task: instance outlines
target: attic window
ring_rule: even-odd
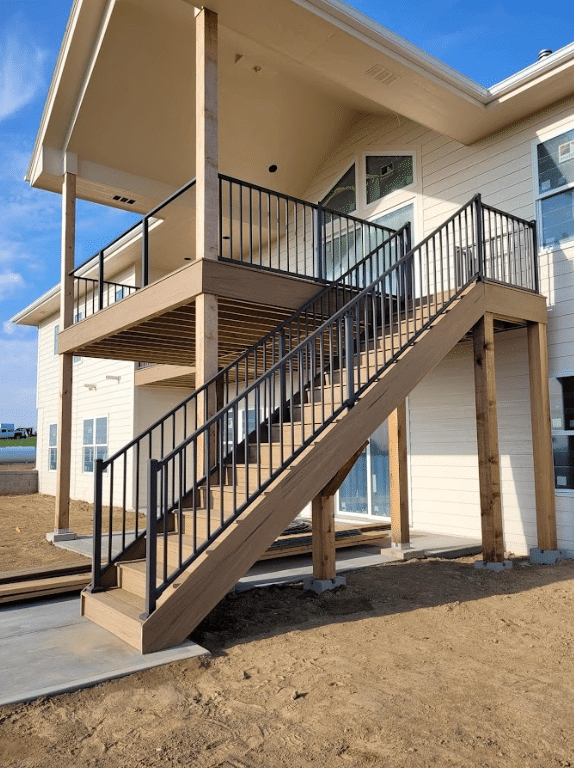
[[[134,199],[130,199],[119,195],[115,195],[112,199],[115,201],[118,201],[129,205],[133,205],[136,201]]]
[[[366,192],[367,204],[373,203],[396,190],[404,188],[412,184],[414,179],[413,168],[413,155],[400,155],[398,156],[367,156],[366,161]]]
[[[355,164],[353,164],[345,174],[340,179],[323,199],[319,202],[326,207],[343,214],[347,214],[356,210],[356,181]]]

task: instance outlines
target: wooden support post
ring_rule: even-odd
[[[219,198],[218,159],[218,18],[216,13],[204,8],[196,16],[196,207],[196,259],[218,259]]]
[[[55,504],[55,529],[53,534],[49,534],[50,540],[75,537],[69,531],[69,508],[71,481],[72,392],[73,376],[73,354],[60,354],[60,383],[57,446],[57,480]],[[61,256],[60,309],[60,331],[73,325],[74,312],[74,280],[70,273],[74,269],[75,249],[76,186],[76,175],[66,171],[63,176],[62,199],[62,233]]]
[[[331,480],[312,501],[312,510],[313,578],[320,580],[334,580],[336,576],[335,518],[335,508],[334,499],[335,495],[368,443],[365,443],[334,476]]]
[[[198,389],[218,373],[218,301],[215,295],[202,293],[197,296],[195,302],[196,368],[195,366],[196,385]],[[199,426],[216,413],[218,396],[217,385],[215,384],[209,388],[208,392],[198,397],[198,409],[197,418]],[[210,435],[210,443],[209,447],[211,460],[215,455],[215,429]],[[198,448],[198,457],[205,457],[206,445],[202,441]],[[203,461],[202,468],[206,469]]]
[[[388,418],[388,433],[390,484],[391,541],[392,546],[400,548],[408,548],[410,544],[407,460],[407,424],[406,403],[404,400]]]
[[[538,548],[542,550],[557,550],[557,540],[554,479],[548,378],[547,329],[545,324],[533,323],[528,326],[529,375],[534,471],[536,504]]]
[[[495,376],[494,334],[492,313],[486,313],[474,327],[473,334],[476,413],[478,452],[483,558],[484,562],[503,562],[504,552],[498,436],[496,383]]]
[[[312,553],[313,567],[313,575],[315,579],[326,580],[333,580],[336,576],[335,519],[335,512],[334,495],[326,496],[319,494],[312,500],[312,533],[313,549]]]

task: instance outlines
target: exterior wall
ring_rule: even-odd
[[[409,396],[409,441],[411,464],[411,514],[413,527],[434,532],[481,538],[472,343],[464,343],[459,345],[433,370]],[[536,527],[526,332],[521,329],[495,335],[495,348],[499,441],[505,549],[516,554],[527,554],[529,547],[536,545]]]
[[[570,100],[470,147],[400,117],[384,118],[366,115],[356,121],[339,147],[326,158],[308,190],[307,199],[320,200],[353,162],[361,161],[367,152],[413,151],[415,158],[415,186],[392,193],[375,204],[357,210],[357,215],[371,218],[415,199],[415,242],[438,227],[445,219],[480,191],[484,202],[525,219],[535,218],[535,143],[574,127],[574,101]],[[469,345],[456,348],[409,396],[412,509],[413,526],[471,536],[480,534],[473,378]],[[526,345],[524,333],[497,335],[497,380],[506,549],[523,554],[536,542]],[[547,297],[549,310],[549,375],[564,372],[574,376],[574,244],[539,251],[541,290]],[[574,553],[574,492],[562,491],[557,494],[559,546]]]
[[[93,501],[93,473],[83,473],[83,420],[100,416],[108,416],[108,455],[118,450],[133,437],[134,381],[134,366],[132,362],[83,358],[74,364],[73,399],[72,466],[71,498]],[[48,455],[49,425],[58,422],[59,378],[59,356],[54,353],[54,330],[59,318],[55,316],[40,325],[38,339],[39,348],[38,385],[37,391],[38,415],[37,466],[40,492],[53,495],[56,489],[56,472],[48,470]],[[87,389],[86,384],[95,385],[97,389]],[[106,378],[108,376],[120,377],[120,381]]]

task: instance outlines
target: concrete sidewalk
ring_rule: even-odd
[[[68,597],[47,601],[42,601],[3,608],[0,613],[0,706],[71,691],[135,672],[165,664],[206,654],[206,650],[194,643],[188,642],[177,648],[146,655],[142,655],[110,633],[80,616],[79,597]]]

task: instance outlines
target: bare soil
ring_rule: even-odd
[[[473,557],[459,560],[428,560],[368,568],[348,575],[348,587],[319,597],[297,586],[275,587],[227,596],[191,636],[213,652],[211,657],[180,662],[89,689],[23,705],[0,708],[0,765],[4,768],[125,768],[190,765],[196,768],[452,768],[566,768],[574,765],[574,562],[565,561],[552,568],[516,562],[513,570],[498,574],[473,569]]]
[[[65,564],[77,562],[82,556],[54,546],[45,539],[46,533],[54,530],[55,500],[53,496],[41,494],[25,495],[0,496],[0,521],[2,533],[0,537],[0,572],[58,563]],[[77,534],[88,534],[92,533],[93,505],[87,502],[72,500],[70,504],[70,525]]]

